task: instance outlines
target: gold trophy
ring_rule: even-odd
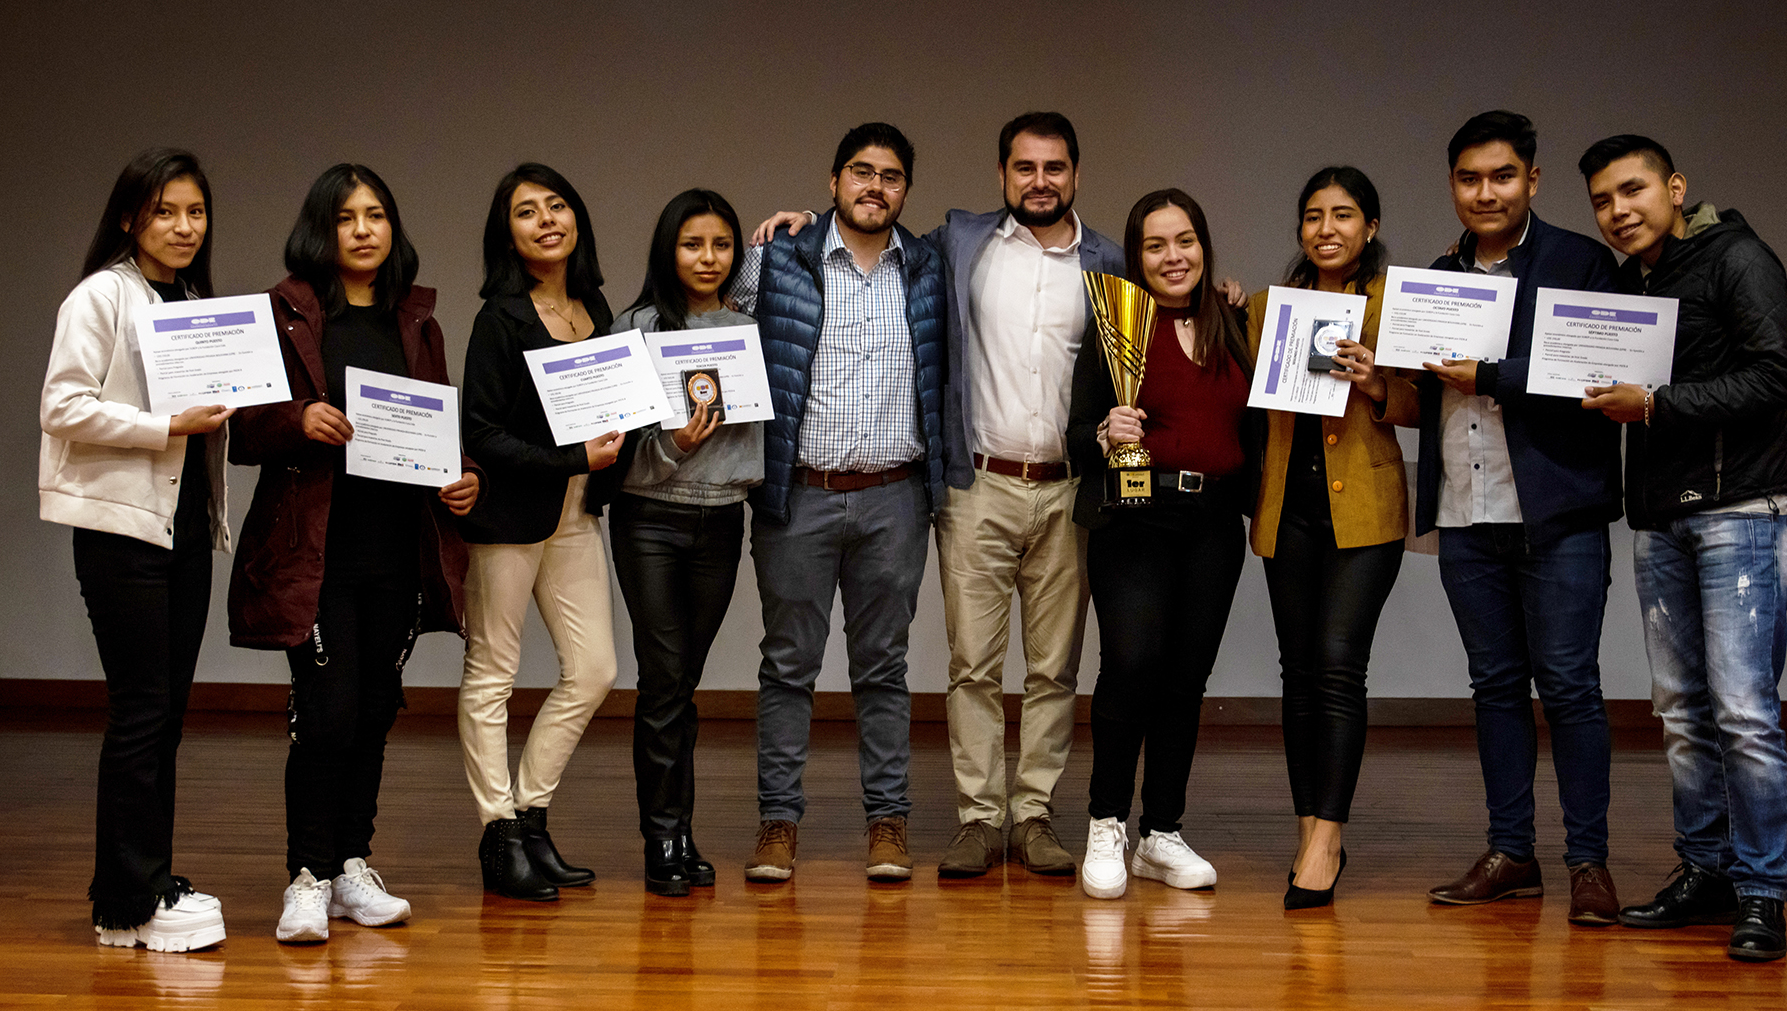
[[[1087,271],[1083,276],[1098,329],[1100,343],[1119,405],[1135,408],[1145,370],[1147,351],[1152,338],[1156,312],[1156,301],[1141,287],[1119,276]],[[1138,442],[1115,444],[1107,456],[1108,468],[1104,506],[1108,508],[1132,508],[1152,505],[1152,461],[1149,452]]]

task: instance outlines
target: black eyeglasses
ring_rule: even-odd
[[[884,189],[890,192],[902,191],[907,182],[906,174],[896,169],[878,171],[871,165],[859,161],[845,165],[844,170],[858,183],[867,186],[879,178]]]

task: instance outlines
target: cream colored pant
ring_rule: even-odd
[[[459,698],[459,728],[468,780],[483,823],[516,816],[517,810],[547,806],[587,724],[617,678],[607,560],[597,518],[583,510],[585,475],[570,480],[557,530],[546,540],[535,544],[471,544],[466,589],[468,643]],[[531,593],[559,656],[559,678],[535,718],[512,787],[508,764],[507,709],[519,664],[523,622]]]
[[[936,526],[950,659],[947,709],[960,822],[984,820],[1000,827],[1009,809],[1013,823],[1052,814],[1052,794],[1071,749],[1078,673],[1089,593],[1085,572],[1086,532],[1071,521],[1078,479],[1038,482],[979,471],[970,490],[951,489]],[[1026,664],[1016,779],[1007,796],[1003,678],[1014,588],[1021,599],[1022,641]]]

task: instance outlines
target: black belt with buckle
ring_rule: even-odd
[[[1163,492],[1174,492],[1198,494],[1214,490],[1219,484],[1221,479],[1207,476],[1201,472],[1170,470],[1155,470],[1153,474],[1154,490],[1156,494]]]

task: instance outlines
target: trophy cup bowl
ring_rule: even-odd
[[[1089,271],[1083,275],[1099,334],[1099,341],[1119,405],[1135,408],[1145,371],[1147,350],[1153,336],[1157,303],[1146,290],[1122,277]],[[1107,455],[1107,474],[1103,508],[1125,509],[1152,506],[1152,462],[1149,452],[1138,442],[1116,443]]]

